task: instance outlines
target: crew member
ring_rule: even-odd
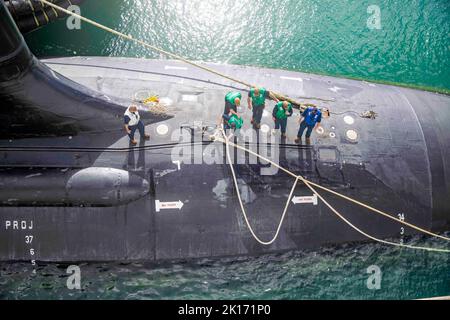
[[[242,97],[241,93],[236,91],[233,91],[226,94],[225,99],[225,107],[223,115],[223,118],[225,129],[236,128],[234,122],[230,122],[230,120],[233,116],[234,119],[239,119],[242,121],[241,117],[238,112],[237,109],[240,105]]]
[[[295,140],[296,143],[301,143],[302,135],[306,129],[306,144],[310,145],[310,137],[313,129],[318,129],[321,124],[322,114],[320,110],[316,107],[308,107],[302,114],[300,121],[300,126],[297,137]]]
[[[282,137],[284,138],[286,137],[287,123],[287,118],[291,116],[292,116],[293,113],[292,104],[286,101],[279,101],[275,106],[272,113],[272,116],[275,123],[275,129],[277,130],[281,128]]]
[[[248,96],[248,108],[253,112],[251,123],[255,129],[260,129],[262,116],[265,106],[265,99],[272,99],[278,103],[280,101],[272,95],[270,91],[263,88],[254,87],[250,89]]]
[[[136,145],[138,143],[137,142],[134,138],[135,131],[138,129],[140,134],[141,139],[147,140],[151,137],[147,134],[145,134],[145,128],[143,123],[140,119],[140,116],[138,112],[138,108],[134,105],[131,105],[126,111],[124,115],[124,126],[127,133],[130,139],[130,141],[132,145]]]

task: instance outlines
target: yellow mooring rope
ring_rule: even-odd
[[[431,236],[450,241],[450,238],[442,236],[396,218],[389,214],[356,200],[307,180],[303,177],[292,172],[280,166],[274,162],[252,151],[236,144],[230,142],[222,128],[223,139],[215,135],[215,139],[222,142],[226,145],[227,155],[235,186],[243,215],[247,225],[251,233],[255,240],[264,245],[271,245],[277,238],[289,206],[291,198],[299,180],[300,180],[335,214],[348,225],[364,236],[377,242],[394,246],[435,252],[450,253],[450,250],[444,249],[425,247],[421,247],[392,242],[379,239],[363,231],[351,223],[323,198],[313,187],[318,188],[333,194],[353,203],[361,206],[371,211],[393,220],[399,223]],[[275,235],[271,240],[266,242],[261,240],[255,233],[249,222],[240,194],[237,181],[229,150],[230,145],[249,153],[273,165],[296,179],[292,188]],[[38,0],[47,5],[79,19],[99,28],[123,38],[137,43],[143,46],[211,73],[248,87],[254,87],[254,86],[241,80],[229,76],[209,68],[188,60],[181,56],[164,50],[149,44],[143,41],[124,34],[60,7],[46,0]],[[285,100],[301,107],[306,106],[315,106],[312,104],[303,104],[277,93],[272,92],[274,96],[281,100]],[[327,100],[316,98],[309,98],[311,99],[328,101]]]

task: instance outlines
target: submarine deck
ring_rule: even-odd
[[[137,174],[151,190],[145,197],[120,206],[66,207],[24,206],[0,208],[4,220],[11,223],[32,218],[41,243],[38,249],[40,259],[56,261],[93,260],[151,260],[255,254],[311,247],[324,244],[364,240],[361,236],[333,216],[323,204],[308,203],[301,207],[291,206],[278,241],[268,248],[256,243],[245,226],[227,165],[191,165],[173,162],[171,151],[179,140],[173,140],[171,134],[198,121],[215,124],[223,111],[225,92],[232,90],[246,92],[247,88],[172,60],[151,60],[123,58],[71,57],[43,60],[53,71],[102,94],[109,101],[131,101],[137,93],[156,94],[167,101],[173,118],[145,126],[153,138],[134,151],[128,150],[129,141],[123,130],[122,118],[117,118],[117,132],[84,132],[77,136],[47,137],[1,140],[0,146],[19,148],[58,146],[65,147],[101,148],[97,153],[77,152],[66,153],[46,151],[32,157],[25,152],[3,151],[2,167],[37,167],[26,173],[22,181],[42,178],[50,172],[35,172],[39,167],[74,168],[106,167]],[[313,133],[312,148],[303,148],[292,144],[298,128],[298,110],[288,125],[288,138],[280,148],[280,163],[291,170],[393,214],[405,214],[408,221],[427,229],[445,226],[450,212],[446,198],[449,188],[450,169],[449,96],[365,82],[279,70],[239,66],[207,64],[216,70],[298,99],[331,109],[331,117],[323,120],[324,133]],[[251,166],[237,165],[241,195],[251,214],[251,223],[264,240],[274,234],[283,205],[292,185],[288,176],[279,173],[273,176],[259,177]],[[349,207],[346,203],[333,198],[333,203],[344,209],[350,220],[371,234],[381,237],[401,237],[399,225]],[[22,259],[28,255],[20,246],[15,247],[16,231],[7,230],[0,246],[1,259]],[[272,129],[271,109],[274,103],[267,103],[261,129]],[[243,94],[244,128],[249,129],[250,112],[246,108],[246,94]],[[370,110],[378,113],[375,119],[362,118],[358,115]],[[310,192],[299,186],[295,196],[309,196]],[[331,101],[303,99],[304,95]],[[203,154],[204,149],[193,150],[195,154]],[[115,148],[124,152],[107,152]],[[162,210],[163,203],[171,206]]]

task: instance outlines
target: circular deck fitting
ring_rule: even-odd
[[[337,135],[333,132],[330,132],[329,134],[330,138],[335,138],[336,136]]]
[[[264,124],[262,124],[260,130],[264,133],[269,133],[270,131],[270,127],[268,125]]]
[[[349,140],[353,141],[356,141],[358,138],[358,133],[354,130],[349,130],[346,132],[346,136]]]
[[[344,122],[349,125],[353,125],[355,121],[353,117],[351,116],[345,116],[344,118]]]
[[[169,133],[169,128],[168,126],[164,124],[161,124],[157,126],[156,130],[157,134],[162,136],[167,135],[168,131]]]
[[[320,135],[324,134],[325,130],[321,127],[320,127],[316,129],[316,132]]]

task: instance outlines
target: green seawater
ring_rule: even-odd
[[[190,59],[235,64],[262,66],[385,82],[389,82],[427,88],[431,90],[450,92],[450,1],[445,0],[206,0],[87,0],[81,8],[81,13],[87,17],[127,34],[169,51],[177,53]],[[67,30],[66,21],[62,20],[25,37],[34,53],[40,56],[53,56],[92,55],[160,58],[159,54],[83,23],[80,30]],[[374,24],[376,11],[372,7],[379,8],[379,25]]]
[[[415,86],[443,92],[450,92],[450,1],[446,0],[329,0],[273,0],[188,0],[184,1],[104,0],[88,0],[81,8],[82,14],[103,24],[194,60],[271,67]],[[158,264],[122,263],[81,263],[81,290],[69,290],[66,286],[68,265],[40,263],[34,275],[31,263],[0,264],[0,299],[257,299],[410,299],[450,295],[450,254],[394,248],[375,243],[364,243],[247,258],[234,258]],[[160,55],[82,23],[82,30],[69,31],[66,27],[67,22],[63,20],[25,36],[34,53],[41,57],[49,56],[96,55],[160,58]],[[405,240],[415,245],[450,248],[449,242],[428,237],[416,236]],[[378,5],[381,14],[380,29],[369,29],[367,22],[373,14],[367,12],[370,5]],[[371,279],[367,269],[376,265],[381,272],[380,289],[369,289]]]

